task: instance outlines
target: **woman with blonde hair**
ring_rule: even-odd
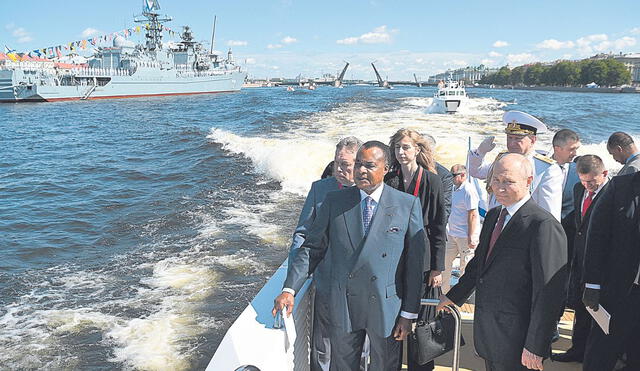
[[[425,292],[442,284],[442,272],[445,268],[446,234],[446,217],[442,183],[436,171],[436,164],[429,144],[417,131],[406,129],[400,129],[390,139],[390,152],[394,154],[392,169],[385,178],[385,183],[401,191],[412,194],[420,199],[423,213],[424,228],[428,237],[430,261],[425,261],[424,288]],[[434,366],[433,361],[423,365],[416,364],[409,356],[409,370],[432,370]]]

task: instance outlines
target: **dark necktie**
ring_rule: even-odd
[[[499,217],[493,230],[489,244],[489,248],[486,257],[487,261],[492,251],[494,246],[503,229],[505,221],[505,218],[508,213],[506,207],[502,207]]]
[[[368,232],[370,224],[373,214],[373,199],[370,197],[366,197],[365,200],[365,206],[363,212],[363,216],[364,232],[365,236]]]
[[[593,196],[596,194],[593,192],[589,191],[588,195],[583,202],[582,209],[582,217],[583,219],[590,206],[593,200]]]

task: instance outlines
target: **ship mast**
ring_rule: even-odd
[[[162,49],[162,34],[163,28],[162,23],[163,23],[173,20],[166,15],[162,16],[157,12],[161,9],[158,0],[143,0],[142,18],[136,17],[133,20],[138,23],[146,23],[146,50],[153,51]]]
[[[217,16],[214,15],[213,29],[212,34],[211,45],[210,50],[210,54],[212,55],[214,50],[215,42],[215,36],[216,24]]]

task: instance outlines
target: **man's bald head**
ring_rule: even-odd
[[[518,202],[528,194],[531,183],[533,179],[532,172],[532,166],[529,160],[521,154],[510,153],[504,155],[497,160],[494,166],[492,177],[490,182],[492,190],[498,202],[504,206],[509,206]]]

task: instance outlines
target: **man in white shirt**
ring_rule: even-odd
[[[445,269],[443,272],[443,281],[442,290],[444,294],[450,289],[450,285],[453,263],[458,254],[460,257],[459,270],[462,275],[467,264],[473,256],[474,250],[478,244],[479,226],[479,219],[478,210],[479,198],[474,185],[468,182],[466,166],[459,164],[455,164],[451,169],[453,180],[452,206],[447,225],[447,247],[445,255]]]
[[[564,177],[561,169],[554,160],[541,154],[535,152],[534,148],[538,134],[546,132],[547,128],[543,122],[531,115],[518,111],[507,111],[503,116],[503,121],[506,126],[505,130],[508,153],[515,153],[523,155],[530,161],[533,169],[533,180],[530,186],[531,197],[538,205],[552,214],[559,221],[561,220],[562,198],[563,192],[562,188]],[[477,149],[470,151],[468,155],[469,167],[469,174],[473,177],[480,179],[486,179],[490,184],[490,172],[493,162],[484,162],[486,154],[495,148],[494,137],[490,136],[480,143]],[[490,196],[489,209],[499,205],[494,197]],[[502,152],[497,158],[506,152]]]

